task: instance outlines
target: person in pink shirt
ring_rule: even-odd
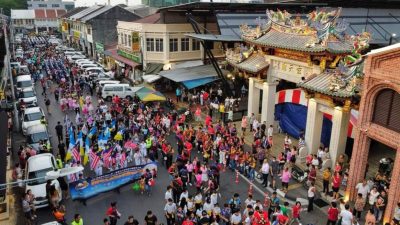
[[[286,167],[282,173],[281,177],[282,187],[282,191],[286,193],[287,193],[288,189],[288,185],[291,177],[291,174],[288,168]]]
[[[200,106],[198,106],[195,111],[195,118],[196,122],[199,122],[201,119],[201,110]]]

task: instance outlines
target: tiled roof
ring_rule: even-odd
[[[57,9],[56,12],[57,12],[57,16],[58,18],[62,16],[67,13],[64,9]]]
[[[56,11],[55,9],[46,9],[46,17],[49,18],[57,18]]]
[[[253,73],[257,73],[265,69],[270,65],[266,62],[265,57],[263,54],[254,53],[248,58],[242,62],[238,63],[236,63],[227,59],[227,62],[233,66],[246,71]]]
[[[281,32],[271,28],[268,32],[261,36],[260,38],[251,40],[244,37],[245,41],[255,44],[269,47],[286,49],[299,51],[310,52],[322,52],[327,51],[333,53],[339,54],[346,53],[350,53],[352,49],[351,43],[338,41],[328,41],[327,45],[325,46],[319,44],[315,44],[314,46],[307,47],[307,44],[311,43],[314,38],[312,35],[297,35],[297,34]]]
[[[34,10],[35,14],[35,18],[38,19],[46,18],[46,13],[44,9],[36,9]]]
[[[321,74],[312,76],[305,81],[297,84],[297,86],[305,89],[308,90],[324,94],[335,97],[348,98],[353,96],[356,94],[352,91],[348,91],[347,89],[346,91],[347,87],[341,88],[335,91],[331,90],[331,85],[333,77],[334,79],[335,73],[333,72],[328,71]]]

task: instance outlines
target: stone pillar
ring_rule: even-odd
[[[398,148],[396,152],[396,156],[395,158],[389,190],[387,194],[388,194],[388,200],[386,209],[384,213],[383,220],[383,225],[387,222],[391,222],[392,217],[393,219],[394,210],[396,207],[398,202],[400,202],[400,175],[399,177],[400,171],[400,148]]]
[[[263,86],[262,106],[261,121],[259,122],[264,123],[262,122],[266,121],[267,128],[270,125],[274,125],[274,119],[275,101],[276,89],[277,83],[273,83],[265,82],[264,81]]]
[[[318,102],[314,99],[310,98],[308,102],[307,119],[306,123],[305,138],[306,147],[307,147],[309,153],[315,154],[317,151],[320,144],[321,135],[322,129],[323,117],[323,113],[318,110]]]
[[[248,96],[248,116],[252,116],[251,115],[254,111],[253,112],[254,98],[254,89],[256,89],[255,85],[254,78],[250,77],[249,79]]]
[[[347,139],[347,135],[348,125],[350,117],[350,113],[348,110],[344,110],[343,107],[338,107],[338,106],[334,108],[334,110],[332,120],[332,127],[329,151],[332,162],[334,166],[339,155],[345,152],[346,143]]]
[[[353,147],[353,151],[350,159],[349,178],[347,183],[347,187],[345,195],[345,201],[354,200],[357,195],[356,189],[355,188],[357,184],[361,182],[364,178],[365,173],[366,169],[366,165],[368,161],[369,150],[370,146],[370,140],[367,135],[361,131],[359,127],[357,127],[356,135],[355,140]]]

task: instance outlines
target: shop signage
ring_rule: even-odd
[[[132,51],[135,52],[140,52],[140,39],[139,32],[132,32]]]
[[[119,49],[117,50],[117,54],[121,56],[131,60],[138,63],[141,63],[141,58],[140,56],[129,53],[126,52]]]
[[[102,43],[96,42],[95,43],[96,51],[99,53],[103,53],[104,51],[104,45]]]

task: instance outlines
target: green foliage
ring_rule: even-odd
[[[3,8],[3,13],[8,16],[10,16],[11,9],[27,9],[27,1],[25,0],[0,0],[0,8]]]

